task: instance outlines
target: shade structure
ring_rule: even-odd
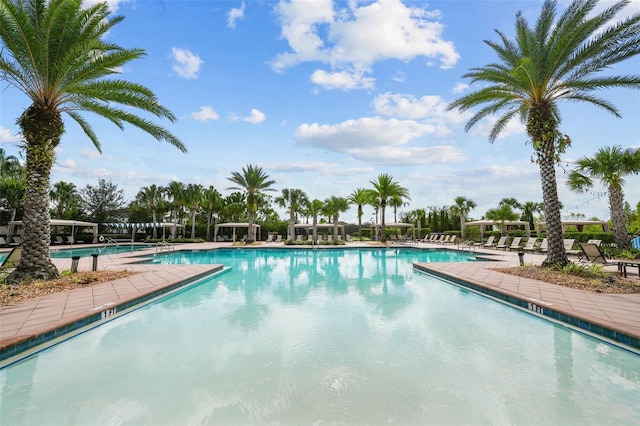
[[[245,229],[243,228],[249,229],[249,223],[226,223],[216,224],[214,227],[214,236],[213,234],[214,241],[218,241],[218,232],[222,229],[226,228],[228,229],[232,229],[232,242],[236,242],[236,229],[240,228],[241,229]],[[260,229],[261,229],[260,225],[253,224],[253,228],[255,232],[256,240],[260,240]]]
[[[468,222],[464,226],[477,226],[480,228],[480,232],[481,240],[483,240],[483,236],[487,227],[489,227],[492,229],[496,226],[500,227],[501,225],[510,226],[524,226],[525,230],[527,236],[530,236],[530,223],[527,221],[508,221],[484,220],[480,220],[476,221]]]
[[[72,237],[75,233],[76,229],[83,228],[92,228],[93,238],[91,243],[98,243],[98,223],[79,221],[73,220],[51,219],[50,222],[50,226],[63,226],[70,227]],[[23,226],[23,221],[10,221],[8,224],[8,232],[9,236],[19,234],[19,228]]]
[[[608,222],[604,221],[586,220],[581,221],[562,221],[562,229],[565,233],[567,226],[575,226],[579,232],[582,232],[583,228],[588,225],[593,225],[600,226],[604,232],[610,232]],[[539,234],[543,229],[546,228],[546,222],[537,222],[536,225],[536,229]]]
[[[119,222],[112,222],[110,223],[102,223],[103,226],[112,228],[117,229],[131,229],[132,235],[132,241],[136,231],[139,229],[153,228],[154,227],[163,229],[163,240],[164,238],[164,228],[171,228],[171,238],[176,238],[177,234],[177,228],[185,228],[185,225],[168,222],[143,222],[139,223]]]

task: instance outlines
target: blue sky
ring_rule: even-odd
[[[469,216],[479,218],[503,198],[512,197],[520,201],[542,202],[538,165],[531,163],[532,150],[520,122],[511,123],[494,145],[488,142],[489,122],[483,122],[466,134],[463,126],[470,115],[446,111],[446,104],[470,89],[463,75],[471,68],[497,60],[483,40],[497,40],[494,28],[512,37],[516,12],[520,10],[532,21],[537,17],[542,1],[409,1],[393,0],[334,2],[328,0],[282,1],[171,1],[111,0],[111,9],[126,18],[110,32],[110,40],[122,46],[144,48],[148,56],[128,64],[122,71],[123,78],[148,85],[178,118],[176,122],[159,121],[183,141],[189,151],[185,155],[167,143],[161,143],[131,126],[122,131],[105,120],[87,114],[102,144],[102,156],[69,118],[50,181],[71,181],[81,188],[102,178],[113,181],[131,201],[140,188],[152,184],[165,186],[172,180],[215,187],[224,195],[230,194],[228,176],[249,164],[258,164],[277,182],[274,189],[301,188],[312,198],[324,199],[332,195],[347,197],[356,187],[368,188],[380,173],[388,173],[410,190],[411,202],[404,210],[450,205],[457,196],[467,197],[478,204]],[[563,217],[575,212],[608,220],[608,201],[601,186],[592,193],[577,194],[567,190],[565,171],[576,158],[593,155],[600,147],[618,145],[625,147],[640,146],[640,92],[627,90],[609,90],[599,94],[615,103],[624,117],[619,119],[591,105],[561,103],[561,130],[573,139],[557,175]],[[25,95],[12,88],[2,87],[0,102],[0,145],[10,156],[19,154],[16,118],[29,105]],[[628,178],[624,197],[634,206],[640,199],[640,178],[633,176]],[[640,58],[634,58],[611,70],[618,74],[640,74]],[[354,208],[340,219],[357,222]],[[626,14],[640,10],[637,4],[627,7]],[[374,215],[371,208],[365,210],[365,221]]]

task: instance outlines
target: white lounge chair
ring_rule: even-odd
[[[536,248],[537,238],[528,238],[527,242],[526,242],[525,246],[522,247],[523,251],[528,252],[533,252]]]
[[[487,240],[483,245],[483,247],[488,248],[496,247],[495,246],[496,244],[494,243],[495,239],[495,236],[490,236]]]
[[[508,248],[509,248],[510,252],[512,250],[518,250],[520,247],[521,237],[514,237],[514,238]]]
[[[495,247],[496,247],[496,249],[500,248],[501,249],[505,249],[509,247],[510,246],[506,243],[508,238],[508,237],[504,236],[506,237],[501,237]]]

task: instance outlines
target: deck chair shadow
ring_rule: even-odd
[[[11,251],[7,257],[0,266],[0,270],[16,268],[21,258],[22,247],[14,247]]]
[[[618,263],[614,263],[608,262],[604,254],[598,245],[591,243],[579,243],[581,249],[584,254],[583,258],[592,263],[596,263],[604,265],[614,265]]]

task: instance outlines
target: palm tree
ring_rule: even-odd
[[[178,216],[182,216],[182,210],[184,206],[185,192],[185,187],[184,183],[176,181],[171,181],[168,186],[164,188],[164,192],[171,198],[172,212],[172,220],[174,224],[178,224]]]
[[[136,197],[141,204],[142,205],[151,210],[152,214],[153,229],[152,238],[157,240],[157,216],[159,205],[164,198],[165,189],[154,184],[141,188]]]
[[[19,207],[23,202],[26,190],[25,181],[22,176],[10,176],[1,180],[0,181],[0,192],[1,196],[6,202],[11,210],[11,216],[9,220],[11,221],[15,220],[16,214]]]
[[[191,239],[195,239],[196,221],[196,215],[200,206],[202,202],[203,194],[203,187],[198,184],[188,184],[185,190],[184,195],[184,199],[186,207],[188,208],[191,214]]]
[[[392,207],[393,207],[394,217],[394,223],[397,223],[397,209],[400,207],[405,207],[409,205],[409,203],[404,201],[402,197],[392,197],[392,198],[388,200],[388,205]]]
[[[351,204],[357,206],[358,226],[358,233],[359,237],[362,237],[362,225],[363,207],[371,202],[371,191],[363,188],[357,188],[347,197],[347,201]]]
[[[312,231],[312,241],[317,243],[317,231],[318,215],[322,213],[324,206],[323,202],[317,199],[307,202],[306,208],[309,213],[313,218]]]
[[[326,215],[331,217],[331,221],[333,224],[333,238],[336,242],[338,238],[338,222],[340,213],[348,211],[349,207],[349,203],[346,198],[334,196],[332,196],[324,201],[324,206],[323,211]]]
[[[459,216],[460,220],[461,236],[464,240],[464,233],[467,215],[472,210],[477,206],[475,202],[466,198],[462,196],[459,196],[454,199],[454,204],[451,209],[453,214]]]
[[[58,273],[49,256],[50,226],[49,195],[50,174],[55,158],[55,149],[60,143],[64,131],[63,112],[76,122],[100,152],[100,144],[89,122],[84,119],[80,112],[92,112],[104,117],[122,129],[127,122],[161,141],[167,141],[182,151],[187,151],[182,142],[167,130],[131,112],[134,108],[174,122],[175,116],[162,105],[151,91],[143,85],[112,77],[129,62],[145,55],[143,49],[125,49],[102,39],[124,18],[118,15],[109,19],[110,11],[106,2],[88,6],[80,0],[0,0],[0,37],[3,47],[0,57],[0,78],[26,95],[32,103],[21,115],[18,122],[23,137],[26,154],[26,176],[27,182],[23,223],[23,254],[16,270],[7,277],[7,282],[19,282],[27,279],[56,277]]]
[[[248,236],[246,243],[251,245],[255,240],[255,233],[254,224],[257,207],[256,200],[257,195],[264,191],[275,191],[270,187],[276,182],[270,179],[260,166],[249,165],[242,169],[242,173],[238,172],[232,172],[232,176],[228,180],[237,185],[226,189],[240,190],[246,192],[247,202],[247,207],[249,227]]]
[[[297,215],[308,200],[307,194],[302,189],[292,189],[286,188],[282,190],[282,195],[275,198],[275,202],[281,207],[287,208],[289,213],[289,221],[288,238],[293,240],[295,231],[294,227]]]
[[[69,182],[59,181],[54,184],[49,194],[51,201],[56,203],[55,211],[59,220],[64,218],[65,211],[69,207],[78,204],[79,196],[78,190],[75,184]]]
[[[534,216],[535,213],[539,213],[543,211],[544,207],[543,203],[528,201],[522,204],[522,214],[520,219],[529,222],[531,229],[535,229],[534,224],[535,219]]]
[[[221,209],[222,205],[222,199],[221,194],[212,186],[208,186],[210,188],[204,189],[203,193],[202,202],[202,207],[206,210],[207,216],[207,223],[206,240],[211,242],[211,234],[210,232],[213,219],[213,215]]]
[[[593,157],[582,157],[577,162],[577,166],[570,172],[568,184],[571,189],[577,192],[582,192],[593,187],[595,179],[599,180],[607,187],[609,198],[609,206],[616,244],[619,249],[629,249],[631,245],[627,230],[624,209],[624,199],[623,188],[625,176],[640,173],[640,148],[628,148],[624,150],[621,146],[602,147]]]
[[[380,229],[381,235],[380,239],[383,243],[386,242],[385,225],[385,209],[389,200],[393,198],[402,198],[409,199],[409,190],[396,183],[389,174],[384,173],[379,175],[377,181],[369,181],[374,186],[373,193],[378,200],[379,200],[381,215]]]
[[[541,182],[547,227],[548,253],[545,265],[566,265],[568,261],[563,244],[562,228],[555,170],[555,164],[570,143],[570,138],[559,131],[560,119],[558,102],[562,100],[587,102],[602,108],[619,117],[620,113],[612,103],[593,94],[596,90],[614,87],[640,88],[640,76],[602,74],[602,70],[610,73],[611,66],[640,53],[640,14],[636,13],[627,18],[616,19],[616,14],[628,5],[629,1],[619,1],[600,13],[589,17],[598,0],[574,0],[556,20],[557,1],[546,0],[535,25],[531,27],[521,12],[516,15],[515,40],[498,31],[501,42],[486,42],[498,55],[500,62],[472,69],[464,76],[483,84],[481,88],[452,102],[448,108],[466,111],[478,106],[483,106],[466,124],[467,131],[486,117],[496,114],[501,114],[490,132],[489,139],[492,143],[512,118],[518,117],[524,122],[540,168]],[[614,18],[615,23],[608,25]]]
[[[513,209],[511,205],[507,204],[500,204],[498,208],[494,209],[491,209],[486,212],[486,219],[493,220],[499,222],[500,229],[503,236],[505,236],[507,232],[506,221],[514,221],[518,219],[519,215]]]

